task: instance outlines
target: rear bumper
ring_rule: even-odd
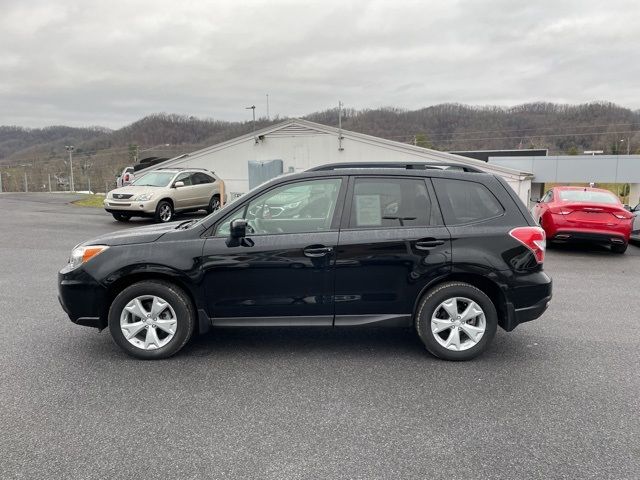
[[[552,298],[552,280],[545,272],[539,272],[528,275],[524,285],[510,288],[506,303],[506,315],[504,315],[500,322],[501,327],[507,331],[511,331],[520,324],[534,320],[540,317],[547,309]]]
[[[560,242],[578,241],[585,242],[595,242],[608,244],[615,243],[627,243],[631,232],[631,223],[627,221],[614,220],[618,223],[607,224],[603,223],[590,223],[574,221],[569,221],[561,215],[553,214],[544,217],[544,228],[546,232],[548,240]]]
[[[629,239],[629,235],[624,235],[617,232],[602,232],[586,231],[564,230],[559,230],[548,240],[555,242],[588,242],[606,244],[626,244]]]
[[[106,312],[107,294],[106,288],[103,287],[88,274],[83,271],[82,267],[71,272],[58,274],[58,299],[63,309],[73,323],[80,325],[93,327],[101,329],[105,328],[107,324]]]

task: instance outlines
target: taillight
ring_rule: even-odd
[[[546,246],[546,235],[544,230],[540,227],[535,226],[535,227],[528,226],[526,227],[519,227],[512,229],[509,233],[510,236],[517,240],[533,252],[537,262],[543,264]]]
[[[567,208],[559,207],[561,208],[553,208],[549,209],[550,213],[555,214],[564,215],[568,215],[572,213],[573,211]]]
[[[614,213],[614,216],[618,218],[619,219],[631,219],[634,217],[630,213],[622,212],[618,213]]]

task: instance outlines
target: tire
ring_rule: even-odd
[[[131,219],[131,215],[130,214],[120,213],[112,213],[114,219],[120,222],[127,222]]]
[[[174,211],[173,206],[168,200],[163,200],[157,203],[154,218],[157,223],[166,223],[172,221],[175,215]]]
[[[206,210],[209,215],[220,208],[220,199],[219,195],[216,194],[211,198],[208,206]]]
[[[611,251],[614,253],[620,254],[624,254],[626,251],[628,246],[627,242],[623,244],[612,244],[611,247]]]
[[[114,342],[128,354],[136,358],[146,360],[168,358],[180,351],[191,337],[195,327],[195,310],[189,298],[182,289],[168,282],[151,280],[138,282],[126,288],[116,296],[109,309],[108,320],[109,329]],[[150,317],[144,314],[153,314],[152,304],[156,304],[154,299],[158,299],[157,317]],[[136,299],[141,299],[142,310],[138,310],[134,303]],[[123,329],[122,325],[129,325]],[[125,336],[125,330],[129,337]]]
[[[488,347],[496,333],[498,321],[495,305],[485,293],[472,285],[462,282],[447,282],[436,286],[427,292],[419,303],[415,321],[415,327],[420,338],[428,351],[433,355],[444,360],[457,361],[463,361],[472,359],[481,354]],[[451,326],[446,328],[452,316],[443,307],[443,303],[449,303],[449,307],[461,314],[471,305],[470,301],[476,303],[471,312],[474,317],[465,321],[458,314],[456,319],[451,320]],[[458,341],[447,347],[443,344],[455,339],[456,333]],[[438,328],[443,328],[438,334],[433,330]],[[451,299],[457,299],[454,303]]]

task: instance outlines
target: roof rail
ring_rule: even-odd
[[[369,163],[363,162],[351,162],[347,163],[338,163],[322,165],[308,169],[307,171],[329,171],[341,169],[372,169],[376,168],[385,169],[395,169],[418,170],[434,169],[443,170],[454,169],[472,173],[486,173],[479,169],[474,167],[456,163],[446,162],[373,162]]]
[[[173,170],[177,171],[188,170],[192,170],[208,172],[213,173],[211,170],[203,168],[191,167],[161,167],[156,169],[157,170]]]

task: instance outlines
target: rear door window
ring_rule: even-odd
[[[436,224],[432,210],[432,203],[429,196],[425,181],[422,179],[390,178],[356,178],[354,183],[349,224],[349,228],[378,228],[428,226]]]
[[[207,175],[203,173],[196,173],[194,174],[193,175],[193,184],[195,185],[199,185],[204,184],[213,183],[213,178],[212,178]]]
[[[446,225],[457,225],[481,221],[499,216],[504,213],[504,208],[490,190],[483,184],[471,181],[453,179],[433,178],[433,182]]]

